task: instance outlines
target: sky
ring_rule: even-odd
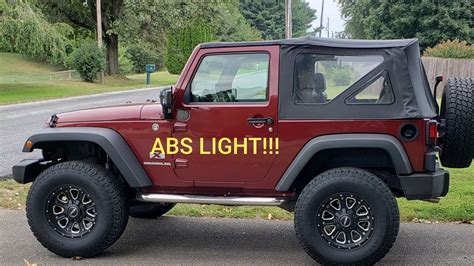
[[[329,27],[330,31],[338,32],[344,30],[344,25],[345,21],[341,18],[340,10],[337,4],[337,0],[325,0],[324,3],[323,26],[326,27],[328,18],[329,16]],[[313,23],[313,28],[317,28],[320,24],[321,6],[322,0],[305,0],[309,3],[310,7],[317,10],[317,19]],[[325,28],[322,33],[323,37],[327,37],[327,32]]]

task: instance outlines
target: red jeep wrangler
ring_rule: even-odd
[[[379,261],[392,247],[399,229],[399,213],[395,197],[436,201],[448,192],[449,174],[438,165],[437,154],[445,167],[467,167],[471,164],[474,152],[472,79],[449,78],[439,109],[423,69],[418,42],[414,39],[377,41],[323,39],[305,37],[289,40],[231,43],[206,43],[195,48],[175,87],[162,90],[161,101],[84,110],[52,115],[42,130],[28,139],[23,148],[24,152],[42,149],[42,160],[25,160],[13,167],[13,176],[18,183],[33,182],[27,198],[27,218],[32,231],[41,244],[58,255],[92,257],[113,244],[125,229],[129,217],[155,218],[167,212],[177,203],[278,206],[293,212],[296,236],[306,252],[319,263],[366,264]]]

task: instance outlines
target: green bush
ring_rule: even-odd
[[[126,75],[132,73],[133,65],[132,61],[128,58],[126,52],[126,48],[122,46],[119,46],[119,52],[118,50],[119,58],[119,73],[123,75]]]
[[[169,36],[168,41],[166,59],[165,63],[169,73],[174,74],[180,74],[195,46],[199,44],[204,42],[208,42],[213,40],[213,32],[211,28],[206,24],[202,22],[195,22],[197,23],[192,23],[188,26],[180,29],[174,32]]]
[[[71,61],[72,65],[79,73],[81,77],[84,81],[91,82],[96,78],[98,73],[105,70],[106,62],[105,54],[104,50],[99,48],[95,42],[86,42],[74,51],[71,55]]]
[[[461,41],[456,39],[452,41],[450,40],[438,44],[433,47],[426,49],[423,55],[429,57],[451,58],[466,59],[474,59],[474,46],[470,45],[465,41]]]
[[[163,62],[162,57],[151,49],[137,44],[136,45],[132,45],[127,48],[126,52],[125,57],[130,60],[133,66],[132,71],[136,73],[144,73],[146,64],[155,64],[157,69],[163,68]]]

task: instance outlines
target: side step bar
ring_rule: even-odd
[[[137,196],[137,200],[145,202],[168,203],[183,203],[206,204],[229,205],[238,205],[261,206],[279,206],[286,200],[282,198],[266,197],[251,197],[219,196],[209,196],[187,195],[160,194],[148,193],[138,193]]]

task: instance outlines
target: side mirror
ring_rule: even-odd
[[[163,89],[160,93],[160,102],[162,106],[165,119],[167,119],[171,118],[172,112],[172,107],[173,103],[172,98],[172,87],[171,87]]]

